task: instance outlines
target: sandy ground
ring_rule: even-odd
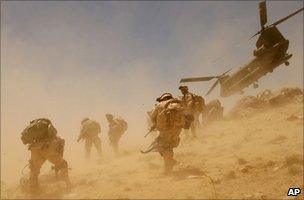
[[[209,199],[213,198],[256,199],[288,199],[287,192],[290,187],[303,187],[303,102],[292,102],[286,105],[275,108],[270,108],[262,112],[253,112],[245,118],[233,119],[226,119],[218,121],[199,131],[198,139],[187,139],[183,134],[180,146],[175,151],[175,157],[179,162],[171,175],[167,176],[162,175],[163,165],[162,160],[158,153],[142,154],[138,152],[143,146],[123,151],[118,158],[107,154],[100,164],[93,158],[89,164],[82,161],[79,154],[75,153],[72,164],[70,174],[73,187],[70,191],[66,191],[64,182],[53,181],[52,171],[42,174],[40,178],[43,192],[38,198],[73,198],[82,199],[86,198],[97,199],[112,199],[116,198],[131,199]],[[33,198],[24,193],[19,185],[9,186],[2,184],[1,189],[1,198]],[[293,120],[287,120],[291,115],[300,116]],[[147,140],[153,140],[152,136]]]

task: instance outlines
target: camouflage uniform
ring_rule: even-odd
[[[196,131],[199,126],[199,117],[201,113],[200,111],[194,109],[195,107],[194,94],[190,93],[187,86],[181,86],[178,88],[182,91],[183,95],[182,99],[184,107],[185,107],[185,114],[188,119],[191,120],[191,115],[192,117],[192,121],[190,127],[192,133],[195,138],[196,136]],[[185,129],[186,132],[189,132],[187,131],[189,130]]]
[[[82,125],[81,128],[80,134],[78,138],[78,142],[79,141],[82,139],[86,140],[85,141],[85,156],[88,161],[90,158],[91,150],[93,145],[93,143],[95,147],[100,158],[102,156],[101,141],[98,135],[99,133],[100,135],[101,129],[99,123],[89,119],[84,119],[81,124]]]
[[[162,157],[163,157],[165,166],[165,173],[169,173],[172,169],[176,162],[177,161],[173,158],[174,154],[173,149],[179,145],[180,138],[179,136],[181,131],[184,124],[184,118],[182,118],[182,122],[180,122],[176,124],[174,122],[169,126],[160,126],[160,120],[158,120],[158,116],[166,109],[166,106],[171,103],[176,102],[180,102],[179,100],[175,99],[173,99],[171,94],[169,93],[165,93],[159,98],[158,99],[159,102],[155,107],[150,114],[153,126],[152,125],[151,129],[156,129],[159,131],[159,135],[156,139],[155,141],[156,147],[156,152],[157,150]],[[182,116],[184,117],[183,113]],[[182,104],[181,107],[182,109]]]
[[[224,106],[223,108],[219,100],[215,99],[217,100],[213,100],[208,103],[205,108],[202,117],[203,115],[203,120],[202,120],[204,125],[205,125],[213,121],[218,119],[222,119],[223,117]]]
[[[119,144],[118,144],[121,137],[127,129],[127,123],[120,117],[114,118],[114,116],[110,114],[106,114],[106,117],[109,123],[109,129],[108,133],[110,144],[111,145],[113,149],[115,154],[118,154],[119,152]]]
[[[68,175],[68,165],[67,161],[63,159],[64,145],[65,141],[56,135],[57,131],[53,128],[54,133],[49,137],[42,139],[37,140],[33,142],[29,143],[29,149],[31,152],[31,158],[29,161],[30,174],[29,183],[29,188],[32,193],[39,191],[39,187],[38,178],[40,171],[41,167],[44,163],[47,160],[53,164],[54,164],[54,168],[56,173],[57,178],[59,173],[61,179],[65,181],[69,188],[71,184]],[[51,124],[48,119],[37,119],[40,120],[47,120]],[[26,145],[28,143],[23,141]],[[26,132],[26,128],[23,132]],[[50,131],[49,129],[45,131]]]

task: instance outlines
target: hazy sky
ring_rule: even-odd
[[[189,2],[175,1],[161,2],[89,1],[65,2],[55,1],[1,2],[1,134],[10,134],[19,139],[20,132],[31,119],[44,116],[51,118],[65,137],[74,135],[78,132],[80,120],[84,117],[91,117],[103,123],[103,129],[106,129],[104,113],[110,112],[124,116],[135,125],[143,122],[147,110],[151,108],[159,94],[168,91],[179,95],[178,84],[181,77],[218,74],[228,69],[240,66],[251,58],[256,38],[249,41],[250,36],[259,30],[258,1],[199,1]],[[294,54],[288,68],[283,65],[260,81],[260,88],[256,91],[250,88],[244,91],[248,94],[267,88],[278,88],[284,85],[302,85],[303,79],[303,12],[278,26],[284,36],[290,40],[289,52]],[[303,1],[267,1],[268,13],[268,21],[272,22],[287,15],[303,6]],[[190,89],[202,95],[206,93],[213,82],[189,84]],[[219,94],[218,87],[207,100],[217,98]],[[224,104],[231,102],[234,97],[222,100]],[[8,142],[2,139],[2,144]],[[220,57],[218,61],[212,62]]]

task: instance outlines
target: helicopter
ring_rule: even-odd
[[[303,11],[304,7],[285,17],[267,26],[267,14],[266,1],[259,2],[259,12],[261,29],[250,38],[250,39],[258,35],[260,35],[256,43],[256,48],[253,52],[254,58],[249,62],[230,75],[228,74],[231,70],[231,69],[219,75],[214,76],[187,78],[180,79],[180,83],[188,82],[192,82],[209,81],[213,79],[217,79],[216,81],[209,90],[206,95],[210,94],[213,89],[214,89],[219,83],[221,87],[220,94],[221,97],[227,97],[236,93],[244,94],[243,89],[247,87],[252,84],[254,88],[258,88],[258,80],[262,77],[268,73],[272,73],[274,69],[282,64],[289,65],[289,59],[293,56],[287,52],[289,45],[289,41],[283,36],[276,26],[281,23],[300,12]]]

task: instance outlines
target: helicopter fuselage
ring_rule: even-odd
[[[257,81],[268,73],[272,73],[274,69],[284,63],[287,67],[289,64],[288,60],[291,58],[292,54],[288,54],[287,51],[289,46],[289,42],[281,33],[276,26],[300,12],[304,10],[304,7],[298,10],[283,18],[282,18],[271,24],[267,24],[267,16],[266,1],[259,2],[259,9],[260,21],[261,29],[250,38],[252,38],[259,34],[259,37],[256,43],[256,48],[253,52],[254,58],[235,72],[230,74],[227,74],[231,69],[219,75],[214,76],[210,76],[183,78],[179,82],[190,82],[209,81],[216,78],[217,79],[209,90],[206,95],[210,94],[211,90],[212,91],[219,83],[221,87],[221,97],[227,97],[232,95],[236,93],[243,93],[243,89],[247,87],[252,84],[254,88],[258,87]]]
[[[254,51],[254,58],[250,62],[239,68],[239,70],[233,74],[224,76],[220,78],[221,92],[221,97],[226,97],[239,92],[250,85],[257,83],[258,80],[265,75],[272,72],[276,68],[280,65],[284,63],[288,65],[288,61],[292,55],[290,54],[286,54],[289,45],[289,41],[284,38],[281,34],[276,27],[271,27],[270,32],[265,31],[266,35],[262,34],[259,39],[257,43],[257,47],[258,49]],[[274,36],[268,33],[275,33],[277,40],[273,40]],[[269,42],[269,36],[270,35],[272,40]],[[271,46],[268,45],[271,44]]]

